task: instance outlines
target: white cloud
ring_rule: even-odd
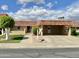
[[[19,10],[15,13],[7,13],[16,19],[17,20],[25,20],[30,19],[35,20],[40,19],[38,20],[43,19],[47,19],[51,20],[52,19],[53,20],[54,18],[54,20],[58,18],[59,17],[60,17],[64,16],[66,20],[67,19],[71,19],[69,20],[75,19],[79,19],[79,9],[78,2],[69,6],[64,10],[52,10],[46,9],[42,7],[35,6],[32,8],[26,9],[28,8],[21,9]]]
[[[52,4],[50,1],[46,6],[50,8],[55,4]]]
[[[49,2],[46,6],[49,8],[53,7],[55,5],[59,3],[56,1],[53,2]]]
[[[44,0],[18,0],[18,3],[23,4],[30,2],[40,3],[44,3]]]
[[[8,5],[2,5],[1,8],[3,10],[8,10]]]
[[[61,10],[48,10],[44,8],[35,6],[33,8],[27,9],[28,8],[19,10],[15,13],[7,13],[16,19],[18,20],[22,20],[20,19],[25,20],[30,19],[35,20],[40,19],[38,20],[43,19],[56,19],[59,15],[63,13]]]
[[[79,6],[79,1],[78,1],[73,4],[67,7],[67,9],[65,13],[66,16],[67,14],[67,18],[72,19],[79,19],[79,8],[78,4]]]

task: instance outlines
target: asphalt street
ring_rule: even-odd
[[[41,49],[43,48],[39,49],[27,48],[23,49],[0,49],[0,58],[78,58],[79,56],[79,48],[55,48],[51,49],[49,48]]]

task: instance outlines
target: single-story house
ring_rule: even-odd
[[[70,35],[71,33],[71,27],[74,27],[75,26],[75,22],[67,20],[42,20],[38,21],[15,21],[15,25],[13,29],[14,30],[24,30],[25,33],[30,32],[32,32],[32,28],[35,26],[37,26],[41,28],[43,29],[42,33],[44,34],[42,35]],[[41,26],[42,27],[40,27],[40,26]]]

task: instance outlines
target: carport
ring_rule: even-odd
[[[71,28],[73,23],[72,22],[72,21],[65,20],[67,21],[61,20],[42,20],[38,22],[39,28],[40,29],[42,29],[42,31],[41,31],[43,35],[66,35],[70,36],[71,34]]]
[[[65,29],[65,26],[62,25],[45,25],[43,26],[43,33],[44,35],[67,35],[68,28]],[[65,29],[65,30],[64,29]]]

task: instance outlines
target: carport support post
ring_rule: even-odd
[[[43,35],[43,26],[41,24],[41,38]]]
[[[33,25],[31,29],[31,33],[33,36]]]
[[[33,41],[33,25],[31,28],[31,36],[30,43],[34,42]]]
[[[39,29],[37,29],[37,41],[39,37]]]
[[[26,32],[26,28],[24,28],[24,35]]]
[[[43,38],[43,26],[41,24],[39,28],[39,32],[40,38],[38,38],[42,40]]]
[[[71,27],[69,27],[68,37],[69,36],[71,36]]]

